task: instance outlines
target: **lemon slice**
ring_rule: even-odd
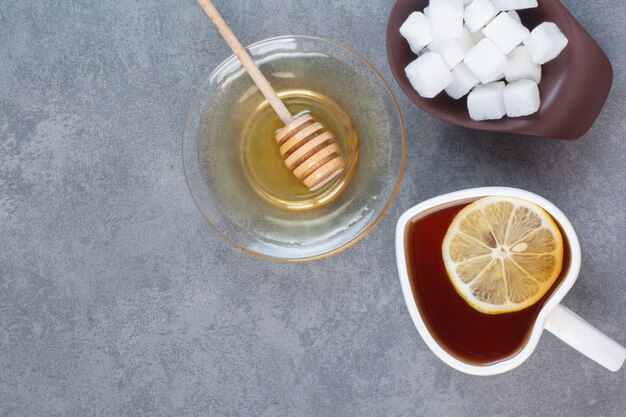
[[[480,199],[463,208],[453,220],[443,241],[442,250],[445,267],[452,284],[461,297],[478,311],[489,314],[498,314],[518,311],[533,305],[551,288],[561,272],[563,260],[563,240],[559,229],[548,213],[535,204],[518,198],[493,196]]]

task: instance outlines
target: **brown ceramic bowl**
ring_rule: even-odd
[[[487,121],[475,121],[470,118],[466,105],[466,99],[455,100],[443,93],[432,99],[423,98],[412,88],[404,70],[406,66],[416,58],[405,39],[399,33],[400,26],[412,12],[423,10],[429,0],[397,0],[391,11],[388,21],[386,37],[387,56],[392,73],[403,92],[419,107],[428,113],[442,120],[458,125],[474,129],[515,133],[561,139],[577,139],[587,132],[597,117],[607,98],[612,82],[612,67],[604,52],[580,24],[558,0],[540,0],[538,8],[517,11],[524,25],[530,29],[545,21],[555,22],[570,42],[558,57],[542,66],[542,79],[539,85],[541,104],[540,111],[530,116]]]

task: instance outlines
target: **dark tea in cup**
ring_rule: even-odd
[[[563,267],[558,277],[549,290],[534,304],[521,310],[504,314],[486,314],[477,310],[466,302],[454,288],[447,273],[442,253],[442,245],[447,231],[456,215],[473,201],[465,201],[435,211],[412,220],[405,230],[405,248],[406,260],[413,297],[425,324],[429,331],[436,340],[449,354],[465,362],[482,365],[497,362],[513,356],[525,346],[535,323],[537,317],[543,306],[567,274],[570,258],[569,245],[565,234],[560,227],[564,241],[563,248]]]
[[[463,190],[438,196],[422,202],[404,212],[399,218],[396,229],[396,259],[403,296],[412,321],[425,344],[444,363],[464,373],[483,376],[500,374],[512,370],[526,361],[536,348],[545,329],[586,356],[611,371],[618,371],[626,360],[626,349],[560,303],[575,282],[580,272],[582,253],[575,229],[565,214],[549,200],[528,191],[506,187],[485,187]],[[494,270],[494,263],[500,265],[502,273]]]

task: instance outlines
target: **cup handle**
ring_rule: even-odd
[[[623,364],[626,358],[626,349],[618,343],[614,341],[567,308],[559,304],[550,314],[546,321],[545,328],[564,342],[611,371],[615,372],[619,370]]]

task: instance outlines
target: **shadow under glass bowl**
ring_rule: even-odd
[[[331,201],[309,210],[290,210],[275,205],[260,196],[251,185],[242,164],[243,137],[249,117],[266,101],[235,57],[231,56],[219,65],[200,85],[191,103],[185,122],[182,145],[184,174],[193,200],[206,221],[227,241],[241,250],[263,258],[282,261],[301,261],[321,258],[345,249],[366,235],[384,215],[398,188],[404,167],[406,139],[402,116],[397,102],[389,86],[378,71],[363,57],[344,45],[318,37],[293,35],[267,39],[250,45],[247,49],[255,62],[279,94],[295,90],[309,90],[329,97],[349,115],[358,140],[355,157],[356,162],[350,181]]]
[[[601,48],[564,6],[557,0],[540,0],[537,8],[518,10],[522,23],[531,30],[539,24],[546,21],[555,22],[568,40],[568,44],[558,57],[542,66],[542,78],[539,84],[541,107],[537,113],[525,117],[513,118],[504,117],[498,120],[474,121],[469,116],[465,98],[456,101],[443,92],[432,99],[423,98],[412,88],[405,72],[405,67],[416,58],[405,39],[399,34],[399,28],[413,11],[422,11],[428,4],[428,0],[397,0],[391,10],[387,25],[386,44],[388,61],[393,75],[402,90],[415,105],[433,116],[450,123],[473,129],[523,134],[558,139],[577,139],[589,130],[600,112],[608,96],[613,78],[611,64]]]

